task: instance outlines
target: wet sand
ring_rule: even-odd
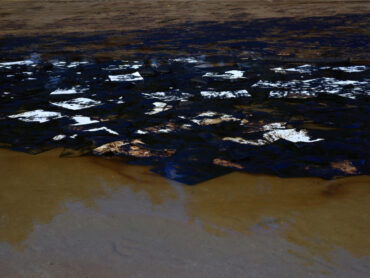
[[[231,0],[227,1],[213,0],[190,1],[186,0],[168,0],[150,1],[146,0],[124,1],[109,0],[103,1],[96,0],[80,1],[62,1],[4,0],[0,9],[0,35],[8,34],[13,35],[47,34],[76,32],[121,31],[156,28],[168,25],[194,22],[211,21],[223,22],[228,21],[268,18],[296,17],[332,16],[340,14],[365,14],[370,13],[370,6],[367,1],[346,1],[328,0],[324,1],[318,0],[311,1],[299,0],[264,0],[260,1],[254,0]]]
[[[92,157],[60,158],[61,148],[37,155],[32,155],[0,149],[0,173],[2,178],[0,184],[0,272],[2,277],[367,277],[370,268],[369,259],[370,251],[369,246],[370,176],[360,176],[327,181],[315,178],[281,178],[235,172],[191,187],[167,180],[151,172],[148,167],[128,165],[121,160]]]

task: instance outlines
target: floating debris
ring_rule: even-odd
[[[215,158],[213,161],[214,164],[217,165],[225,167],[239,169],[239,170],[244,169],[242,168],[244,167],[239,164],[235,163],[225,160],[219,158]]]
[[[144,158],[157,157],[159,158],[168,157],[174,154],[175,152],[174,150],[170,150],[166,149],[162,150],[156,150],[148,148],[141,140],[136,139],[131,141],[117,141],[106,144],[94,149],[93,153],[97,155],[125,155],[140,158]]]
[[[21,61],[17,61],[9,62],[4,62],[0,63],[0,67],[5,67],[19,65],[30,65],[34,64],[34,61],[30,60],[25,60]]]
[[[26,122],[37,122],[42,123],[47,122],[51,120],[58,119],[62,117],[61,113],[58,112],[46,111],[39,109],[37,110],[25,112],[19,114],[7,116],[10,118],[12,118],[20,120]]]
[[[73,124],[72,125],[72,126],[76,126],[87,125],[92,124],[100,122],[96,120],[92,120],[90,117],[79,115],[75,115],[77,116],[73,116],[72,119],[77,123]]]
[[[111,134],[115,135],[119,135],[119,133],[106,127],[99,127],[101,128],[96,128],[85,130],[86,132],[90,132],[105,131]]]
[[[276,97],[280,98],[287,97],[290,95],[305,97],[309,96],[316,97],[320,93],[333,94],[344,97],[354,99],[358,96],[363,95],[370,95],[370,78],[363,81],[351,80],[339,80],[335,78],[325,77],[321,77],[319,78],[303,80],[281,81],[265,81],[261,80],[251,86],[255,88],[273,89],[270,93],[270,97]]]
[[[187,93],[180,92],[179,90],[175,90],[177,91],[165,92],[161,92],[147,93],[143,93],[143,96],[148,99],[156,99],[167,102],[176,101],[180,101],[184,102],[188,100],[192,95]]]
[[[203,61],[200,61],[193,57],[182,57],[178,58],[172,59],[172,61],[177,62],[185,63],[194,64],[200,63]]]
[[[283,139],[295,143],[311,143],[321,141],[325,139],[320,138],[316,139],[312,139],[308,136],[307,131],[303,130],[287,129],[285,127],[285,123],[272,123],[263,126],[261,130],[269,131],[263,134],[263,139],[251,140],[247,140],[240,137],[233,138],[231,137],[226,137],[222,139],[225,141],[230,141],[235,142],[241,144],[247,144],[251,145],[260,146],[273,143],[278,140]]]
[[[236,70],[229,70],[231,71],[227,71],[223,74],[219,74],[210,72],[204,74],[203,77],[219,78],[226,79],[231,79],[229,80],[237,79],[241,79],[246,78],[242,75],[244,75],[244,71]]]
[[[283,67],[272,68],[271,70],[277,73],[295,73],[293,72],[304,74],[308,74],[318,70],[319,69],[311,65],[302,65],[295,68],[281,68]]]
[[[75,98],[77,99],[66,100],[68,101],[56,102],[51,102],[51,104],[64,108],[71,110],[78,110],[90,108],[98,105],[103,104],[99,101],[93,100],[94,99],[84,98]]]
[[[344,71],[342,72],[353,73],[362,72],[367,70],[369,68],[366,66],[360,65],[362,66],[353,66],[341,67],[337,67],[333,68],[333,70]]]
[[[152,111],[148,112],[147,112],[144,114],[151,115],[152,115],[169,110],[173,107],[172,106],[167,104],[168,103],[160,102],[154,102],[153,105],[154,105],[154,109]]]
[[[357,168],[353,166],[351,161],[346,160],[342,161],[332,162],[331,165],[334,169],[340,170],[342,172],[346,174],[353,175],[358,173]]]
[[[238,121],[240,121],[240,119],[236,118],[231,115],[226,114],[222,114],[210,111],[206,112],[204,112],[191,119],[192,122],[202,126],[213,125],[219,124],[223,122]]]
[[[231,92],[233,91],[223,91],[219,92],[215,91],[201,91],[201,95],[206,98],[232,98],[247,97],[251,97],[247,90],[238,90],[238,91]]]
[[[111,82],[112,81],[116,82],[120,82],[127,81],[125,82],[140,81],[145,79],[140,75],[140,73],[139,72],[135,72],[130,74],[116,75],[110,75],[108,76]]]
[[[87,61],[76,61],[72,62],[66,67],[70,68],[74,68],[78,66],[83,65],[89,64],[89,62]]]
[[[52,138],[54,141],[60,141],[66,138],[68,136],[61,134],[59,135],[57,135]]]
[[[79,89],[75,87],[70,88],[72,89],[59,89],[59,88],[56,90],[50,93],[50,95],[64,95],[75,94],[79,94],[84,92],[88,89]]]

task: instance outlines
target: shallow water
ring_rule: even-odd
[[[149,171],[148,167],[127,165],[123,161],[89,156],[74,158],[59,157],[61,150],[57,149],[37,155],[32,155],[1,149],[0,158],[0,172],[2,179],[0,185],[0,269],[3,277],[82,277],[112,277],[138,275],[157,277],[164,275],[174,275],[178,277],[223,277],[227,276],[244,277],[248,273],[250,277],[289,277],[293,275],[303,277],[367,277],[370,251],[369,246],[369,176],[360,176],[327,181],[316,178],[282,178],[248,174],[237,172],[190,187],[165,179]]]

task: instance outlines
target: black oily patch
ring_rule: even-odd
[[[151,165],[154,172],[173,180],[192,185],[231,172],[235,169],[214,164],[216,158],[239,165],[240,171],[269,174],[285,177],[308,176],[331,178],[348,174],[332,167],[332,162],[347,161],[357,170],[355,174],[369,174],[370,141],[369,120],[369,66],[359,71],[345,71],[336,69],[354,67],[345,56],[339,59],[327,58],[301,60],[295,57],[279,58],[274,51],[291,44],[287,38],[277,44],[261,43],[257,38],[270,35],[272,23],[283,31],[288,30],[293,33],[310,32],[312,26],[320,27],[326,18],[313,18],[299,21],[291,19],[257,20],[252,23],[240,22],[220,24],[211,22],[171,28],[138,33],[142,44],[126,46],[135,53],[122,60],[92,58],[93,52],[68,53],[60,51],[71,43],[82,46],[92,43],[98,43],[113,34],[106,33],[87,37],[52,37],[12,38],[1,43],[2,62],[25,61],[29,62],[0,67],[0,142],[13,149],[35,154],[58,147],[66,148],[63,156],[92,154],[92,149],[111,142],[141,140],[149,150],[173,150],[174,154],[167,157],[127,157],[128,163]],[[323,46],[329,46],[334,49],[361,50],[370,40],[360,34],[334,33],[332,38],[311,38]],[[292,142],[281,138],[267,143],[265,125],[283,122],[285,129],[305,132],[312,140],[322,138],[316,142]],[[43,122],[27,122],[10,116],[37,110],[62,113],[62,117]],[[72,110],[51,104],[66,102],[77,98],[92,99],[100,104],[84,109]],[[17,47],[31,40],[42,55],[38,57],[29,53],[17,51]],[[126,76],[138,72],[145,80],[112,82],[110,75]],[[324,27],[332,31],[345,23],[346,15],[329,19]],[[88,117],[99,122],[86,125],[76,125],[75,116]],[[203,91],[230,92],[223,97],[217,96],[207,98],[202,95]],[[49,94],[58,89],[68,90],[73,88],[80,93],[53,95]],[[232,71],[244,72],[242,78],[228,78],[226,73]],[[169,54],[158,46],[165,41],[175,53]],[[145,54],[140,50],[146,45],[152,46],[152,54]],[[42,44],[47,40],[55,40],[56,44],[51,49]],[[310,44],[310,37],[294,41],[298,44]],[[286,84],[311,84],[302,93],[303,86],[286,86]],[[299,72],[304,64],[311,64],[309,72]],[[247,90],[250,95],[236,95],[239,90]],[[350,18],[355,22],[366,20],[361,16]],[[252,55],[241,55],[242,51],[253,51]],[[205,77],[207,73],[227,77]],[[276,72],[273,68],[282,68],[286,72]],[[56,135],[63,135],[62,139],[54,141]],[[238,142],[224,138],[240,138]],[[183,31],[174,39],[174,32]],[[279,97],[270,97],[273,90]],[[103,49],[108,53],[111,49]],[[271,84],[262,86],[255,84]]]

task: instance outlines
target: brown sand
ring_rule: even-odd
[[[51,1],[41,0],[2,0],[0,10],[0,36],[5,34],[12,35],[51,34],[69,32],[91,32],[113,30],[133,30],[155,28],[167,25],[189,22],[247,20],[259,18],[330,16],[341,14],[363,14],[370,13],[370,6],[368,1],[361,1],[349,0],[345,1],[331,0],[314,0],[310,1],[300,0],[231,0],[224,1],[218,0],[200,0],[196,1],[184,0],[160,0],[156,1],[144,0],[127,1],[107,0],[85,0],[75,1],[55,0]]]
[[[370,176],[360,176],[329,181],[313,178],[282,179],[275,177],[252,175],[237,172],[191,187],[172,182],[150,172],[147,167],[129,166],[118,160],[89,157],[71,158],[59,158],[60,150],[55,150],[38,155],[31,155],[0,149],[0,276],[5,277],[312,277],[366,277],[369,270],[370,241],[368,236],[370,232],[369,214],[370,210]]]

